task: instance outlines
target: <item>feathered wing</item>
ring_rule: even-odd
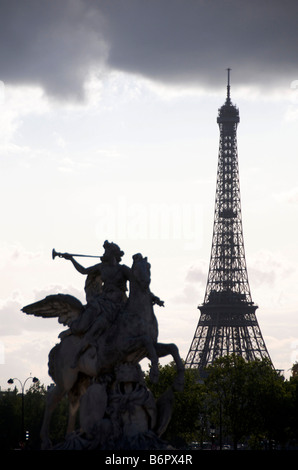
[[[50,295],[41,300],[26,306],[20,310],[27,314],[45,318],[58,318],[58,322],[66,326],[70,326],[71,323],[82,313],[84,308],[82,303],[76,297],[66,294],[53,294],[55,295]]]

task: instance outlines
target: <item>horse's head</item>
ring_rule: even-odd
[[[151,266],[147,259],[147,257],[144,258],[140,253],[136,253],[138,254],[133,255],[133,259],[132,272],[133,276],[136,281],[143,289],[147,289],[149,287],[151,279],[151,276],[150,272]]]

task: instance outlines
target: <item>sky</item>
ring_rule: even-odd
[[[204,301],[212,237],[219,136],[216,116],[226,97],[226,68],[231,67],[231,99],[239,107],[238,146],[243,227],[248,274],[253,301],[258,305],[257,318],[274,366],[289,376],[291,367],[298,359],[298,257],[297,240],[298,186],[297,182],[298,64],[297,2],[293,0],[276,1],[210,0],[29,0],[0,0],[0,183],[1,217],[0,248],[0,387],[7,390],[9,377],[16,377],[23,383],[30,376],[37,376],[45,386],[51,383],[47,368],[48,354],[63,329],[56,319],[43,319],[25,315],[20,308],[50,294],[69,293],[84,301],[84,277],[77,272],[69,261],[51,256],[53,247],[60,252],[102,255],[104,240],[115,241],[124,252],[123,263],[131,267],[133,254],[140,252],[151,262],[151,290],[165,302],[165,308],[156,307],[160,341],[177,343],[182,358],[186,358],[199,318],[198,306]],[[80,258],[84,266],[93,265],[92,258]]]

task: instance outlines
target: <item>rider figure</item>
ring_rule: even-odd
[[[116,244],[105,241],[104,245],[105,251],[101,259],[101,263],[95,265],[88,268],[82,266],[70,255],[66,253],[63,257],[72,261],[74,266],[79,273],[87,275],[85,286],[87,304],[83,313],[78,319],[73,321],[70,327],[72,333],[82,337],[81,345],[75,359],[73,367],[75,367],[80,356],[89,346],[96,346],[98,338],[115,320],[120,311],[123,311],[127,300],[127,282],[131,277],[131,268],[125,265],[120,264],[121,259],[124,254]],[[158,297],[151,293],[152,305],[157,304],[163,307],[164,303]]]
[[[84,335],[83,342],[76,358],[89,346],[96,343],[97,338],[111,325],[116,318],[118,314],[124,307],[127,300],[127,282],[130,278],[130,268],[120,264],[121,259],[124,254],[116,244],[105,241],[104,245],[105,251],[101,259],[101,263],[85,268],[78,263],[72,256],[66,253],[63,257],[70,260],[78,272],[87,275],[85,286],[87,304],[84,313],[76,320],[71,324],[70,328],[73,334],[80,335]]]

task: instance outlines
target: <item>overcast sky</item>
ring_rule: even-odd
[[[254,302],[258,305],[257,316],[268,349],[275,366],[287,372],[298,358],[297,286],[298,282],[297,218],[298,200],[297,170],[298,78],[298,3],[294,0],[277,1],[201,0],[0,0],[0,163],[1,167],[0,300],[0,386],[5,389],[10,376],[23,380],[32,374],[48,385],[47,357],[61,329],[57,321],[28,317],[20,311],[22,307],[51,293],[68,292],[84,300],[84,278],[65,260],[51,258],[51,250],[102,255],[104,239],[117,242],[125,253],[123,262],[129,266],[136,251],[147,255],[152,266],[152,291],[165,300],[165,308],[156,308],[161,341],[176,343],[185,359],[199,318],[197,307],[204,299],[211,247],[219,135],[215,117],[226,96],[226,68],[231,66],[231,97],[240,110],[238,142],[244,236],[249,279]],[[84,265],[91,265],[92,259],[85,258]]]

